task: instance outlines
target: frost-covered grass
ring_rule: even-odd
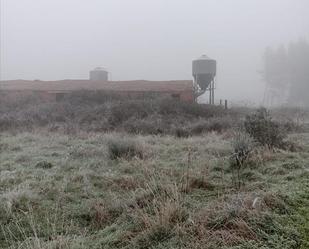
[[[309,248],[309,165],[309,134],[298,134],[290,137],[302,146],[295,152],[275,151],[259,147],[252,154],[241,174],[242,184],[240,189],[235,188],[230,167],[230,157],[233,153],[231,143],[233,135],[229,130],[221,134],[213,133],[185,138],[176,138],[172,136],[134,136],[118,133],[79,133],[72,135],[39,131],[41,132],[11,134],[3,132],[0,136],[0,248],[33,248],[37,249],[62,248],[189,248]],[[111,144],[128,152],[116,157],[111,156]],[[129,152],[134,148],[134,153]]]

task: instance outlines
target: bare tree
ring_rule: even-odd
[[[309,106],[309,100],[308,96],[309,88],[309,43],[305,40],[300,40],[297,42],[291,43],[287,50],[283,45],[275,49],[270,47],[266,48],[263,58],[264,69],[263,67],[262,76],[266,83],[266,88],[264,102],[265,104],[272,105],[276,103],[283,103],[286,97],[289,104],[296,105]]]
[[[285,95],[285,92],[288,86],[289,81],[288,72],[288,57],[287,52],[284,46],[280,46],[279,48],[275,49],[269,47],[265,50],[263,58],[264,66],[262,73],[262,75],[266,83],[266,93],[264,101],[271,105],[275,103],[282,102]]]
[[[289,47],[288,53],[289,61],[290,93],[289,102],[295,105],[304,105],[309,106],[309,47],[309,43],[305,40],[300,40],[297,42],[291,43]]]

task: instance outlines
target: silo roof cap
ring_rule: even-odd
[[[107,71],[106,68],[102,67],[97,67],[93,70],[96,71]]]
[[[197,60],[215,60],[211,58],[204,54],[203,55],[196,59]]]

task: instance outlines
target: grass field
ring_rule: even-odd
[[[210,132],[186,138],[179,138],[169,135],[130,135],[126,133],[93,133],[80,131],[73,135],[39,129],[32,132],[2,132],[0,136],[0,248],[33,248],[37,249],[90,248],[154,248],[276,248],[281,249],[296,248],[309,249],[309,133],[290,134],[288,139],[298,146],[294,151],[276,149],[272,150],[262,146],[257,146],[237,178],[231,169],[233,131],[229,129],[220,133]],[[119,143],[135,148],[132,153],[118,157],[111,145]]]
[[[152,248],[235,249],[256,248],[309,249],[309,139],[307,110],[285,108],[274,110],[270,113],[263,109],[256,111],[246,108],[225,110],[221,107],[183,103],[172,100],[151,98],[125,101],[103,93],[81,92],[67,97],[59,102],[43,103],[35,99],[21,99],[16,102],[7,102],[1,99],[0,113],[0,248],[39,249],[113,249],[120,248],[133,249]]]

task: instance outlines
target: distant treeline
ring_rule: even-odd
[[[263,57],[264,67],[262,74],[265,81],[269,89],[277,94],[280,99],[284,92],[288,92],[288,96],[287,100],[289,105],[304,105],[309,106],[309,100],[308,96],[309,88],[309,43],[303,39],[296,42],[289,43],[289,46],[281,46],[274,48],[269,47],[266,49]]]

